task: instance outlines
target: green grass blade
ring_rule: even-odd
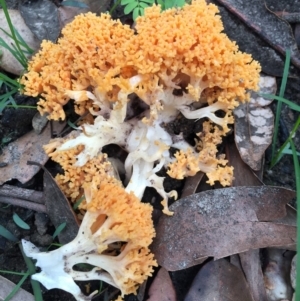
[[[13,97],[12,96],[11,94],[9,97],[9,101],[15,109],[16,108],[18,107]]]
[[[6,49],[17,59],[18,59],[17,56],[18,58],[18,53],[11,47],[1,38],[0,39],[0,46]]]
[[[35,301],[43,301],[42,293],[41,289],[40,284],[38,281],[31,279],[31,285],[33,290],[34,298],[35,296]]]
[[[289,140],[292,139],[292,138],[299,127],[300,125],[300,115],[297,120],[292,129],[288,138],[283,145],[282,145],[274,158],[272,158],[271,163],[270,169],[271,168],[273,168],[278,162],[281,159],[283,150],[285,150],[288,144],[289,144]]]
[[[22,50],[21,49],[20,44],[16,36],[14,28],[9,15],[5,0],[0,0],[0,4],[4,13],[5,17],[9,27],[12,36],[17,48],[20,55],[21,56],[23,56],[24,61],[27,61],[27,59],[24,54]],[[26,69],[27,68],[27,64],[26,66],[22,66]]]
[[[27,271],[27,272],[21,279],[18,283],[10,293],[4,300],[4,301],[8,301],[11,300],[21,287],[22,285],[25,281],[30,275],[29,271]]]
[[[283,150],[283,154],[287,154],[292,155],[293,154],[292,150],[288,148],[289,149],[285,149]],[[300,157],[300,152],[296,152],[297,156]]]
[[[78,126],[77,126],[68,119],[67,122],[68,125],[73,129],[77,130],[78,128]]]
[[[10,91],[1,95],[0,98],[1,103],[5,101],[10,101],[10,97],[17,92],[17,89],[14,89]]]
[[[4,270],[0,270],[0,273],[9,274],[23,276],[27,274],[27,272],[25,273],[20,272],[16,272]]]
[[[19,60],[19,61],[24,68],[25,70],[27,67],[27,59],[24,53],[25,53],[22,49],[22,54],[20,54],[17,48],[13,43],[12,46],[12,47],[15,51],[16,55],[16,59]]]
[[[83,195],[82,197],[80,197],[78,201],[73,205],[73,210],[76,210],[85,198]]]
[[[17,89],[13,89],[13,90],[4,94],[0,96],[0,115],[4,109],[11,103],[12,103],[11,107],[17,108],[15,101],[12,96],[13,94],[17,93]]]
[[[273,159],[275,155],[276,146],[277,142],[279,128],[280,114],[281,114],[282,102],[279,102],[277,105],[275,120],[274,131],[272,146],[272,153],[271,157],[273,161]],[[290,51],[288,48],[286,51],[286,57],[285,62],[283,75],[280,89],[279,96],[280,97],[282,98],[284,95],[285,90],[288,76],[288,73],[290,65]]]
[[[30,229],[30,227],[26,222],[21,219],[17,213],[14,213],[13,215],[13,219],[17,226],[18,226],[23,229],[28,230]]]
[[[280,103],[284,103],[286,104],[292,109],[296,111],[300,112],[300,106],[296,104],[291,101],[279,96],[268,94],[260,94],[260,96],[271,99],[271,98],[276,100]]]
[[[119,0],[115,1],[113,6],[112,7],[109,11],[110,16],[113,12],[114,12],[118,5],[120,5],[121,1],[122,0]]]
[[[20,242],[19,247],[20,249],[23,257],[28,269],[30,275],[32,275],[36,273],[36,268],[32,260],[28,257],[25,254],[21,243]],[[41,293],[40,283],[32,279],[31,278],[31,283],[33,291],[35,297],[35,301],[43,301],[42,292]]]
[[[63,230],[66,226],[66,222],[65,222],[61,224],[56,228],[56,229],[52,236],[53,239],[57,237]]]
[[[292,139],[289,139],[289,140],[293,154],[293,158],[295,171],[296,183],[296,188],[297,216],[297,240],[296,238],[297,244],[297,261],[296,265],[297,269],[296,276],[296,286],[297,288],[295,294],[296,294],[295,299],[296,300],[300,300],[300,252],[299,254],[300,246],[300,216],[299,212],[300,206],[300,168],[299,161],[298,157],[296,153],[296,149]]]
[[[8,86],[12,88],[15,88],[20,89],[21,87],[20,83],[16,80],[11,78],[4,74],[0,72],[0,78],[1,82],[3,82]]]
[[[14,104],[16,105],[6,105],[6,107],[12,108],[12,107],[17,109],[21,108],[30,109],[37,109],[37,106],[25,105],[20,105]]]
[[[28,54],[31,55],[34,53],[34,50],[28,46],[28,45],[16,29],[14,26],[14,30],[18,40],[21,46],[24,47],[23,52],[24,50],[25,49]]]
[[[11,241],[16,242],[18,241],[18,238],[16,237],[9,231],[4,227],[1,224],[0,226],[0,235]]]
[[[33,51],[26,43],[18,32],[15,28],[16,27],[13,27],[14,31],[18,41],[19,41],[20,45],[21,46],[26,47],[33,52]],[[0,28],[0,29],[4,34],[5,32],[5,35],[12,39],[13,39],[13,35],[7,31],[2,28]]]

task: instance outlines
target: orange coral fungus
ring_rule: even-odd
[[[99,187],[102,182],[109,183],[114,183],[117,185],[122,185],[114,176],[114,170],[111,164],[107,159],[107,155],[102,153],[86,162],[86,164],[80,167],[76,166],[76,156],[83,150],[84,146],[78,146],[67,151],[54,151],[52,150],[62,144],[62,140],[54,140],[44,147],[46,152],[50,157],[51,159],[60,164],[64,171],[64,174],[58,174],[55,178],[56,182],[67,197],[73,202],[77,201],[81,197],[83,196],[84,188],[92,183],[94,186]],[[85,201],[81,204],[84,205]]]
[[[97,190],[91,188],[86,190],[87,210],[77,235],[74,240],[58,249],[48,252],[40,252],[34,245],[27,241],[22,241],[26,255],[37,260],[37,266],[41,267],[41,272],[34,274],[32,278],[41,282],[47,289],[60,288],[72,294],[79,301],[87,300],[87,296],[83,294],[75,281],[102,280],[120,289],[122,296],[126,294],[135,293],[139,285],[143,283],[153,272],[153,268],[157,263],[150,252],[149,247],[155,235],[152,219],[152,205],[142,203],[131,193],[126,193],[123,187],[110,183],[102,183]],[[83,263],[93,266],[91,270],[78,271],[78,266]]]
[[[133,34],[133,31],[127,26],[122,25],[120,21],[111,20],[110,15],[102,14],[100,18],[90,12],[86,14],[78,16],[62,30],[62,36],[56,44],[47,41],[43,41],[42,48],[33,58],[29,63],[28,68],[29,72],[25,74],[20,82],[25,85],[25,94],[35,96],[40,95],[41,99],[38,104],[39,111],[43,114],[50,113],[49,118],[57,120],[66,118],[62,107],[69,101],[68,90],[80,91],[92,88],[102,90],[101,81],[107,90],[112,89],[113,84],[112,77],[118,75],[120,68],[116,66],[114,57],[117,53],[120,60],[120,54],[118,50]],[[87,96],[79,105],[77,109],[78,113],[84,112],[84,108],[89,106]],[[108,73],[109,79],[104,81]]]
[[[91,101],[100,107],[106,102],[124,101],[124,96],[134,92],[149,105],[168,104],[173,101],[178,110],[182,106],[199,100],[202,92],[206,92],[205,102],[211,104],[217,101],[231,109],[237,105],[237,100],[242,101],[248,98],[247,89],[257,89],[259,66],[250,55],[238,51],[238,47],[222,32],[223,26],[219,16],[217,7],[202,0],[198,0],[180,9],[171,9],[161,12],[159,5],[145,9],[145,16],[137,18],[136,34],[129,27],[111,19],[108,15],[104,14],[98,17],[90,13],[77,16],[74,21],[66,26],[57,44],[43,42],[41,51],[35,55],[29,65],[28,71],[20,81],[25,87],[25,94],[36,96],[40,95],[39,109],[41,113],[49,113],[52,119],[66,118],[62,107],[71,97],[78,102],[77,112],[81,114],[91,107]],[[170,95],[173,89],[184,89],[187,94],[179,99]],[[155,116],[156,108],[152,108]]]
[[[90,13],[77,16],[74,21],[67,25],[57,43],[44,42],[41,51],[35,55],[29,65],[28,73],[22,77],[21,82],[24,86],[24,92],[29,95],[40,95],[39,108],[40,113],[48,113],[50,119],[66,118],[63,107],[70,99],[74,99],[76,112],[82,114],[87,111],[94,117],[93,121],[78,128],[76,135],[57,148],[56,152],[67,151],[78,160],[74,163],[76,177],[81,179],[82,175],[76,168],[82,168],[101,153],[104,146],[113,143],[125,149],[128,153],[125,163],[125,179],[126,191],[135,193],[137,197],[142,198],[146,187],[153,187],[163,198],[164,212],[169,212],[167,206],[167,198],[177,194],[173,191],[166,193],[163,183],[164,179],[156,174],[163,167],[167,169],[170,176],[180,179],[193,175],[200,170],[206,173],[210,184],[218,181],[223,185],[229,185],[233,176],[232,168],[226,166],[227,162],[223,156],[218,154],[217,145],[221,143],[221,138],[229,132],[229,125],[233,123],[232,110],[241,102],[249,99],[248,90],[258,90],[260,66],[251,56],[238,50],[238,46],[223,33],[223,25],[215,5],[207,4],[205,0],[195,0],[179,9],[175,8],[162,11],[158,5],[145,9],[145,15],[136,19],[135,31],[104,14],[98,17]],[[187,119],[202,119],[204,125],[195,148],[191,147],[181,136],[167,132],[162,124],[173,121],[180,112]],[[137,96],[144,104],[142,115],[129,119],[127,114],[132,107],[127,104]],[[178,149],[174,159],[168,151],[171,147]],[[60,181],[70,178],[67,174]],[[72,181],[67,185],[75,185]],[[67,170],[73,169],[66,165]]]
[[[204,122],[202,132],[198,133],[199,140],[196,143],[196,151],[191,148],[178,151],[175,155],[176,160],[168,165],[169,169],[168,173],[171,177],[179,179],[189,176],[193,176],[200,170],[206,173],[208,177],[208,184],[213,185],[215,181],[219,181],[223,186],[230,185],[233,175],[233,168],[225,165],[229,162],[224,159],[224,155],[217,156],[217,145],[221,143],[222,139],[222,135],[224,135],[224,130],[220,130],[217,126],[212,126],[211,122]]]

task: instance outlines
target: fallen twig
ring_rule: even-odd
[[[3,196],[0,196],[0,203],[4,203],[22,207],[27,209],[34,210],[34,211],[47,213],[46,207],[45,205],[32,202],[22,199],[14,197],[5,196],[1,195]]]
[[[26,189],[10,185],[4,184],[6,185],[0,186],[0,197],[3,196],[22,199],[37,203],[44,204],[44,201],[43,192],[29,189]]]

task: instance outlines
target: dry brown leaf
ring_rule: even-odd
[[[0,185],[12,179],[16,179],[23,183],[28,182],[40,169],[40,165],[28,165],[27,161],[33,161],[38,164],[44,165],[48,159],[48,158],[43,149],[43,145],[48,144],[54,130],[57,136],[62,131],[65,126],[66,122],[53,121],[49,122],[41,134],[36,134],[34,130],[24,135],[4,148],[0,156],[0,163],[2,163],[0,177]]]
[[[48,124],[44,131],[38,136],[33,130],[15,141],[11,143],[3,149],[3,152],[0,156],[0,162],[7,163],[7,165],[1,168],[0,179],[0,185],[12,179],[16,179],[23,183],[28,182],[40,169],[40,167],[35,165],[27,165],[27,161],[34,161],[42,165],[45,164],[48,158],[43,149],[43,145],[49,142],[51,137],[50,124]]]
[[[255,301],[267,301],[267,297],[266,292],[264,285],[264,280],[261,265],[259,250],[248,250],[250,251],[240,253],[239,255],[243,271],[250,288],[251,293]]]
[[[235,259],[236,263],[241,269],[243,271],[249,285],[251,294],[255,301],[267,301],[266,291],[264,286],[263,275],[259,254],[260,251],[257,249],[255,250],[249,250],[245,252],[231,256],[231,262]],[[246,163],[242,160],[235,144],[233,143],[228,143],[226,146],[228,150],[227,152],[228,154],[229,164],[234,167],[234,173],[235,177],[233,181],[233,186],[246,186],[244,185],[262,186],[263,184]],[[238,258],[233,258],[235,256]]]
[[[184,186],[182,190],[181,197],[182,198],[186,197],[195,193],[201,181],[205,174],[202,172],[200,171],[195,174],[195,175],[191,177],[187,177],[185,181]]]
[[[221,301],[254,301],[249,290],[249,287],[241,270],[224,259],[221,259],[216,261],[211,261],[205,264],[200,270],[195,278],[189,291],[184,301],[210,301],[214,300]]]
[[[176,294],[171,279],[167,270],[162,267],[158,272],[151,285],[148,292],[149,296],[150,297],[146,300],[149,301],[176,301]]]
[[[282,188],[262,186],[263,187],[235,187],[202,192],[180,200],[171,205],[170,209],[175,213],[173,217],[162,216],[156,228],[157,237],[154,239],[153,250],[159,264],[170,271],[180,270],[201,263],[208,257],[220,258],[249,250],[271,246],[285,245],[290,248],[295,247],[296,227],[283,224],[270,223],[286,215],[286,204],[296,195],[293,191]]]
[[[231,0],[217,0],[221,5],[225,7],[239,18],[263,39],[284,56],[286,52],[286,49],[290,49],[291,53],[291,62],[300,69],[300,53],[295,40],[291,26],[285,21],[279,18],[268,9],[273,9],[273,3],[284,3],[281,1],[270,1],[272,3],[266,3],[269,1],[254,0],[249,1]],[[289,1],[289,6],[283,6],[286,7],[290,7],[290,4],[295,3],[295,7],[299,3],[294,1]]]
[[[229,161],[229,165],[233,167],[234,169],[234,178],[231,186],[262,186],[263,184],[260,180],[260,179],[246,163],[242,160],[237,148],[236,144],[233,142],[227,142],[225,148],[226,146],[226,157]]]
[[[79,228],[79,224],[77,219],[71,206],[67,199],[58,186],[56,182],[48,171],[44,169],[44,194],[45,204],[47,209],[47,213],[50,217],[51,221],[56,228],[62,224],[62,223],[66,222],[66,226],[63,230],[58,236],[60,243],[66,244],[73,240],[76,236]]]
[[[274,121],[274,116],[271,109],[265,106],[270,105],[271,101],[263,98],[255,92],[251,92],[251,99],[249,103],[242,104],[234,110],[235,122],[235,140],[242,159],[254,170],[259,170],[261,167],[261,160],[267,147],[269,146],[272,141]],[[276,94],[276,81],[274,77],[266,76],[261,76],[259,84],[260,89],[259,93],[270,94]]]
[[[295,226],[297,225],[297,211],[292,206],[288,204],[286,207],[287,214],[284,217],[277,220],[276,219],[276,223],[281,224]]]

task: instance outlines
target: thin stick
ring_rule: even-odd
[[[0,196],[0,203],[4,203],[22,207],[28,209],[33,210],[39,212],[47,213],[46,206],[42,204],[35,203],[33,202],[27,201],[23,199],[16,198],[4,196]]]
[[[2,185],[4,186],[0,186],[0,197],[2,197],[2,196],[15,198],[22,199],[33,202],[41,204],[44,204],[44,199],[43,192],[39,191],[31,190],[9,185]]]

